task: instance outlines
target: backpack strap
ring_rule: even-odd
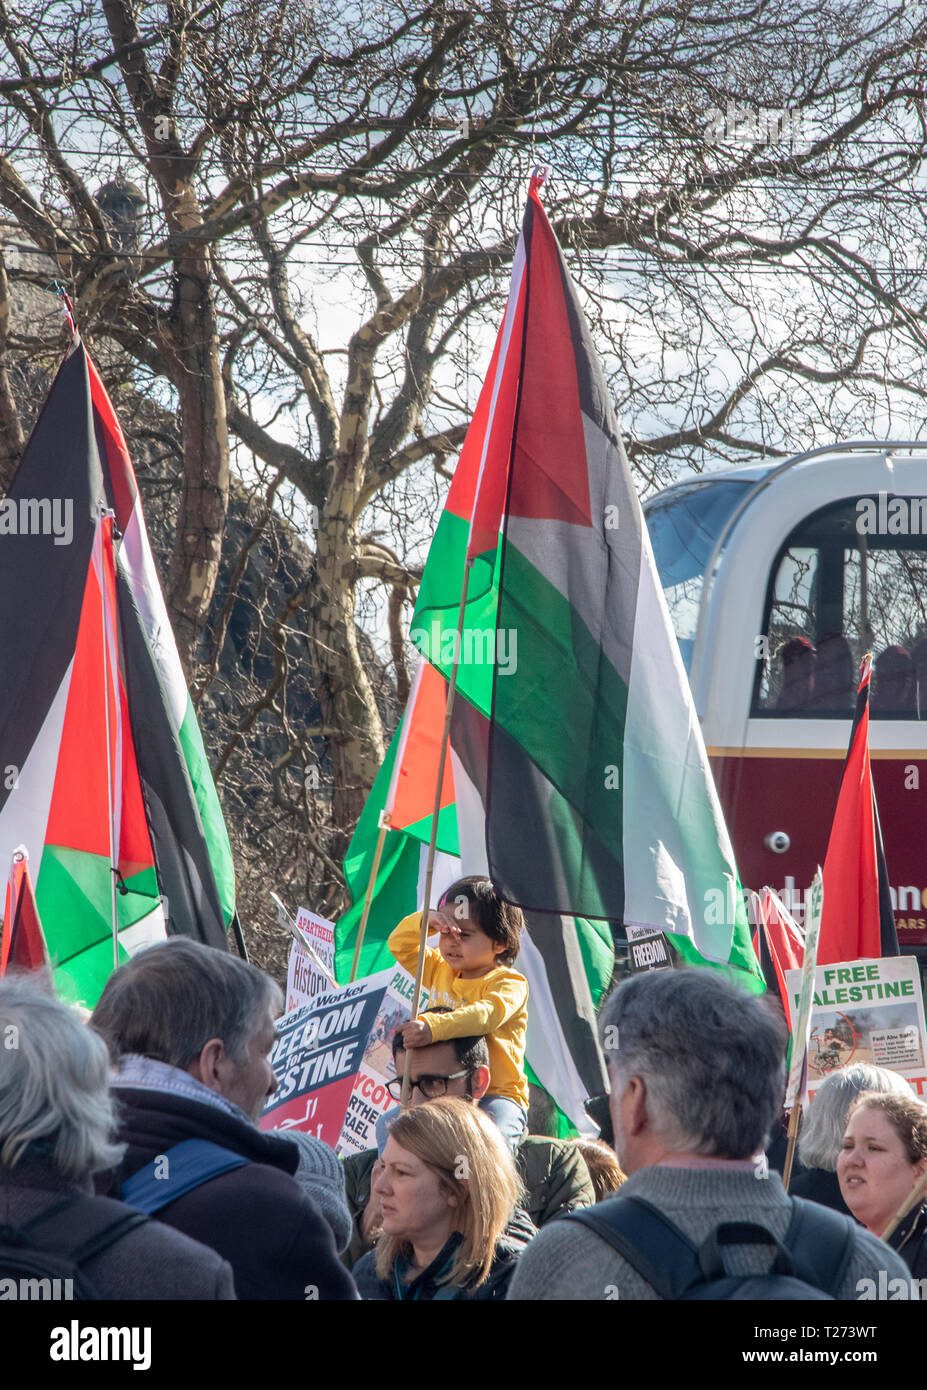
[[[127,1210],[124,1203],[107,1198],[78,1195],[66,1198],[24,1225],[14,1228],[0,1227],[0,1242],[22,1247],[30,1246],[45,1253],[53,1253],[65,1256],[78,1266],[107,1249],[132,1230],[146,1223],[149,1218],[138,1211]]]
[[[122,1184],[122,1201],[150,1215],[216,1176],[247,1164],[249,1160],[237,1153],[206,1140],[190,1139],[179,1143],[149,1162]],[[166,1172],[162,1174],[157,1171],[166,1161]]]
[[[576,1221],[588,1227],[615,1249],[665,1301],[679,1301],[687,1289],[702,1279],[697,1247],[649,1201],[631,1195],[610,1200],[600,1205],[576,1210],[563,1217],[563,1221]]]
[[[836,1297],[855,1249],[857,1227],[850,1217],[808,1200],[794,1197],[792,1201],[793,1214],[784,1242],[791,1256],[795,1276]]]
[[[792,1216],[784,1241],[780,1243],[771,1233],[753,1223],[723,1223],[703,1243],[704,1264],[695,1245],[651,1203],[631,1195],[570,1213],[562,1219],[581,1222],[612,1246],[665,1300],[679,1301],[691,1287],[720,1273],[715,1263],[723,1270],[723,1245],[764,1242],[777,1250],[771,1273],[793,1273],[794,1277],[836,1297],[855,1247],[855,1226],[850,1219],[810,1201],[792,1197]]]

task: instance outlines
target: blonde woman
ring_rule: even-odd
[[[402,1113],[391,1123],[380,1170],[372,1185],[382,1212],[382,1230],[376,1248],[361,1259],[353,1271],[362,1298],[378,1300],[480,1300],[503,1299],[517,1259],[534,1230],[522,1213],[515,1213],[521,1187],[509,1149],[496,1126],[477,1107],[461,1099],[445,1097]]]

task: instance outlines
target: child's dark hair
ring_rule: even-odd
[[[506,902],[499,896],[489,877],[471,876],[456,881],[441,896],[438,906],[453,906],[455,916],[462,920],[468,918],[493,941],[504,946],[505,950],[498,955],[497,960],[501,965],[511,965],[518,956],[524,919],[521,909]]]

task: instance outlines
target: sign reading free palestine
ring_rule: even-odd
[[[811,1096],[831,1072],[855,1063],[868,1063],[894,1070],[906,1079],[918,1095],[927,1094],[927,1032],[918,964],[914,957],[889,957],[848,961],[815,968],[811,1021],[811,1038],[808,1056],[808,1089]],[[801,984],[801,971],[786,971],[792,1027],[795,1028]]]

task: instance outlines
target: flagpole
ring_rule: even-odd
[[[102,528],[104,509],[101,503],[97,523],[97,536],[99,540],[99,577],[101,597],[104,689],[103,693],[105,722],[108,813],[111,881],[111,912],[113,943],[113,969],[118,968],[118,926],[116,892],[116,880],[118,865],[115,859],[115,842],[113,776],[110,730],[109,687],[107,676],[111,655],[108,642],[109,626],[106,598],[106,583],[103,560]],[[118,724],[118,708],[113,713]],[[98,544],[95,538],[94,547]]]
[[[422,989],[438,825],[451,720],[456,689],[469,576],[473,558],[468,557],[465,562],[450,682],[448,686],[445,720],[438,767],[424,887],[424,904],[421,918],[420,939],[410,1021],[415,1021],[418,1015]],[[411,1049],[406,1048],[400,1103],[402,1110],[408,1108],[411,1091]]]
[[[883,1241],[887,1242],[899,1224],[924,1197],[927,1192],[927,1172],[925,1172],[914,1186],[880,1236]]]
[[[792,1047],[785,1105],[792,1099],[788,1130],[788,1142],[782,1178],[784,1190],[788,1191],[791,1175],[803,1101],[808,1085],[809,1045],[814,978],[817,962],[823,903],[822,871],[819,865],[811,886],[810,908],[806,910],[806,936],[799,1004],[792,1031]]]
[[[362,945],[364,940],[376,880],[378,875],[386,834],[389,827],[390,814],[385,811],[380,815],[379,832],[365,895],[363,910],[359,926],[349,979],[349,983],[353,983],[356,977]]]

